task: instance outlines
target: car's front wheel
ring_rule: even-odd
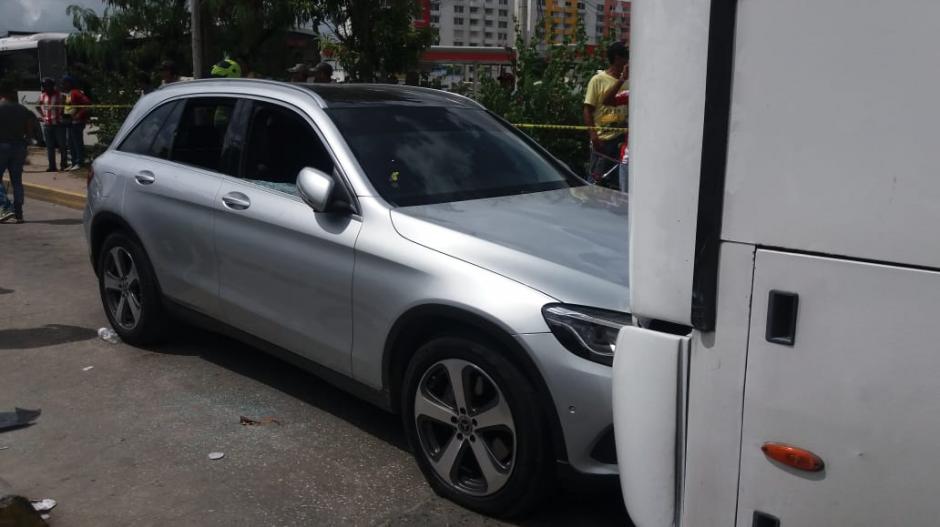
[[[554,473],[549,436],[531,384],[513,363],[485,344],[461,337],[445,337],[431,340],[416,352],[406,373],[402,400],[403,418],[408,439],[420,468],[435,492],[467,508],[490,515],[507,517],[524,515],[536,505],[553,483]]]
[[[135,239],[122,232],[114,232],[106,238],[99,251],[97,266],[100,293],[104,309],[114,331],[126,342],[133,345],[144,345],[153,343],[161,336],[167,319],[163,311],[155,274],[144,250]]]

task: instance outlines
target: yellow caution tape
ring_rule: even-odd
[[[600,127],[596,126],[592,127],[581,125],[561,125],[545,124],[523,123],[514,123],[512,124],[518,128],[547,129],[572,130],[576,130],[585,131],[594,129],[598,130],[609,131],[626,132],[630,129],[623,127]]]

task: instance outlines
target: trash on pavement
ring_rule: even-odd
[[[210,452],[208,456],[210,460],[216,460],[220,459],[224,457],[224,453],[220,452]]]
[[[41,410],[29,410],[16,407],[13,412],[0,412],[0,431],[27,426],[32,424],[41,415]]]
[[[268,424],[272,424],[281,425],[280,421],[270,416],[262,417],[259,421],[245,416],[240,416],[240,424],[244,426],[263,426]]]
[[[34,509],[39,512],[45,512],[49,511],[55,507],[58,503],[53,499],[45,498],[43,499],[35,500],[31,500],[31,503]]]
[[[103,327],[98,329],[98,336],[103,340],[110,343],[115,344],[119,343],[120,339],[116,332],[112,329],[107,327]]]
[[[82,368],[82,371],[88,371],[94,368],[94,366],[89,366]]]
[[[20,527],[44,527],[48,525],[37,511],[31,505],[30,501],[21,496],[11,495],[0,497],[0,525],[10,525]]]

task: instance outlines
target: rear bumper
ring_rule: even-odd
[[[576,356],[564,348],[551,333],[516,335],[516,339],[524,346],[536,364],[551,394],[561,426],[570,467],[578,473],[598,476],[618,474],[618,468],[608,447],[612,442],[611,368]]]

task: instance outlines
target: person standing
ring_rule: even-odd
[[[624,68],[619,78],[619,82],[611,85],[605,95],[603,100],[605,105],[616,106],[627,106],[629,103],[629,89],[621,90],[628,81],[629,77],[629,63]],[[628,132],[623,136],[623,144],[621,148],[621,163],[619,169],[619,188],[623,193],[628,193],[629,165]]]
[[[308,72],[312,70],[303,63],[298,63],[291,67],[286,70],[289,74],[289,82],[299,83],[303,83],[307,82],[308,78]]]
[[[180,81],[180,76],[177,68],[175,62],[168,60],[164,60],[160,67],[161,87]]]
[[[42,91],[39,98],[39,112],[43,139],[46,145],[48,162],[47,171],[52,172],[58,171],[55,160],[56,148],[60,153],[60,162],[58,167],[64,170],[67,166],[67,135],[66,128],[63,122],[63,112],[64,98],[62,93],[57,89],[54,79],[46,77],[42,82]]]
[[[620,87],[623,83],[621,77],[628,63],[628,52],[625,44],[619,41],[611,44],[607,50],[609,66],[606,70],[599,70],[590,80],[586,90],[583,108],[584,124],[589,127],[589,135],[591,147],[590,175],[593,182],[607,186],[618,186],[608,176],[618,164],[620,157],[620,144],[623,138],[622,131],[609,128],[619,128],[624,126],[627,107],[605,104],[604,98],[613,86]]]
[[[333,69],[331,65],[325,62],[319,62],[314,68],[310,69],[313,74],[313,83],[332,83],[333,81],[332,77],[333,73]],[[395,83],[397,83],[397,79],[395,79]]]
[[[13,217],[15,223],[24,223],[23,214],[24,191],[22,181],[22,175],[27,153],[27,137],[31,137],[34,129],[35,115],[25,107],[17,102],[15,94],[5,93],[0,93],[0,221],[6,221]],[[3,174],[9,171],[14,198],[12,204],[8,198],[3,186]]]
[[[67,125],[68,134],[68,140],[70,148],[71,166],[64,170],[77,171],[85,162],[84,131],[90,111],[87,107],[91,101],[83,91],[77,87],[74,79],[67,75],[62,78],[61,82],[65,96],[65,104],[63,118]]]

